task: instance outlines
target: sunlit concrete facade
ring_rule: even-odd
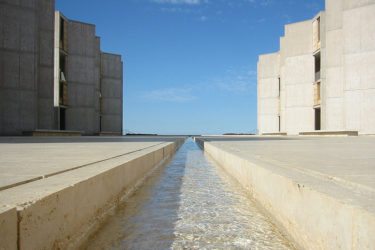
[[[375,134],[375,15],[375,1],[335,0],[326,0],[326,10],[319,13],[313,19],[302,22],[285,25],[285,35],[280,38],[280,51],[272,54],[260,55],[258,63],[258,129],[260,134],[267,133],[287,132],[289,134],[296,134],[300,132],[318,130],[336,131],[341,130],[354,130],[362,134]]]

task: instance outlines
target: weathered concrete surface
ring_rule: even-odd
[[[51,138],[0,138],[1,158],[0,184],[4,189],[0,191],[0,208],[11,207],[17,207],[18,217],[18,240],[20,249],[26,249],[77,248],[98,225],[109,211],[114,208],[125,194],[132,190],[137,183],[154,168],[170,158],[183,141],[185,137],[153,137],[107,137]],[[7,236],[0,231],[1,240]],[[12,228],[12,220],[6,224]],[[11,188],[5,188],[10,185],[18,185]],[[48,178],[37,179],[41,176]]]
[[[280,226],[299,247],[309,249],[375,249],[375,137],[263,137],[259,136],[245,137],[225,137],[199,137],[195,139],[203,145],[205,151],[209,154],[243,185],[260,205],[264,207]]]
[[[0,207],[0,249],[9,250],[17,249],[17,215],[16,208],[14,207]]]
[[[99,97],[100,75],[100,39],[97,39],[95,32],[95,25],[70,20],[68,23],[68,53],[67,74],[66,76],[68,84],[67,92],[68,98],[68,107],[66,111],[66,130],[78,130],[90,135],[99,133]]]
[[[101,99],[100,116],[101,132],[122,133],[122,129],[123,99],[123,64],[121,60],[121,55],[117,55],[108,53],[101,53],[101,84],[100,82]]]
[[[53,16],[55,4],[53,0],[36,0],[34,1],[0,1],[0,21],[1,25],[0,48],[0,135],[21,135],[23,130],[46,129],[52,129],[53,121],[53,85],[51,84],[53,80]]]
[[[257,89],[258,103],[258,124],[259,134],[271,132],[280,132],[279,123],[280,109],[280,105],[279,98],[280,100],[279,80],[280,74],[279,70],[280,66],[280,53],[274,53],[259,56],[258,67],[258,75],[257,73],[258,81]]]
[[[279,75],[281,79],[280,106],[281,131],[294,135],[304,131],[313,131],[315,118],[314,109],[320,107],[321,111],[321,129],[330,131],[345,130],[357,131],[361,134],[375,134],[375,118],[373,114],[375,110],[375,17],[375,0],[326,0],[325,9],[312,19],[304,22],[289,24],[285,26],[285,36],[280,38],[280,44]],[[258,127],[260,134],[264,132],[278,132],[278,120],[275,115],[277,98],[274,94],[279,88],[274,82],[276,77],[274,67],[278,62],[275,56],[271,61],[269,55],[263,55],[259,57],[258,70],[258,89],[267,88],[267,94],[258,91]],[[320,52],[320,73],[315,75],[315,61],[313,56]],[[320,30],[320,47],[314,43]],[[320,23],[320,29],[316,31],[315,26],[319,17]],[[320,92],[317,86],[312,83],[320,82]],[[316,96],[314,102],[314,93],[320,93],[320,97]],[[266,80],[264,75],[268,75]]]

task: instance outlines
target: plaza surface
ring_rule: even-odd
[[[0,137],[0,249],[45,249],[58,248],[65,249],[77,248],[106,216],[125,197],[154,169],[172,158],[175,152],[187,137],[179,136],[128,136],[123,137]]]
[[[170,142],[175,141],[177,137],[161,136],[151,136],[147,137],[143,136],[130,136],[126,137],[0,137],[0,190],[5,189],[68,171],[120,156],[150,148]]]
[[[255,160],[273,164],[286,169],[292,169],[301,171],[317,177],[326,178],[327,181],[335,181],[375,192],[375,136],[362,136],[356,137],[334,136],[325,136],[320,137],[314,136],[290,136],[286,137],[280,136],[243,136],[239,137],[217,136],[212,136],[208,137],[201,137],[205,140],[216,146],[233,151],[245,158],[249,160]]]
[[[375,137],[371,136],[348,137],[330,136],[321,137],[316,136],[204,136],[195,138],[202,148],[218,162],[230,174],[249,191],[252,197],[274,217],[277,222],[300,247],[308,249],[314,248],[373,249],[375,244]]]

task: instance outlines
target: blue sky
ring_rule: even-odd
[[[269,53],[279,51],[279,37],[283,35],[285,24],[313,18],[320,10],[324,10],[324,0],[105,0],[56,0],[56,9],[61,11],[70,19],[96,24],[96,34],[101,37],[101,47],[103,51],[122,55],[124,66],[124,130],[139,133],[180,134],[219,134],[229,132],[244,133],[257,132],[256,66],[259,54]]]

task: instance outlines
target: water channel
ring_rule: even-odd
[[[291,249],[292,247],[279,231],[259,209],[242,188],[236,183],[199,148],[192,139],[188,139],[168,164],[158,169],[124,202],[118,207],[113,216],[108,219],[97,233],[89,239],[87,249],[211,249]]]

